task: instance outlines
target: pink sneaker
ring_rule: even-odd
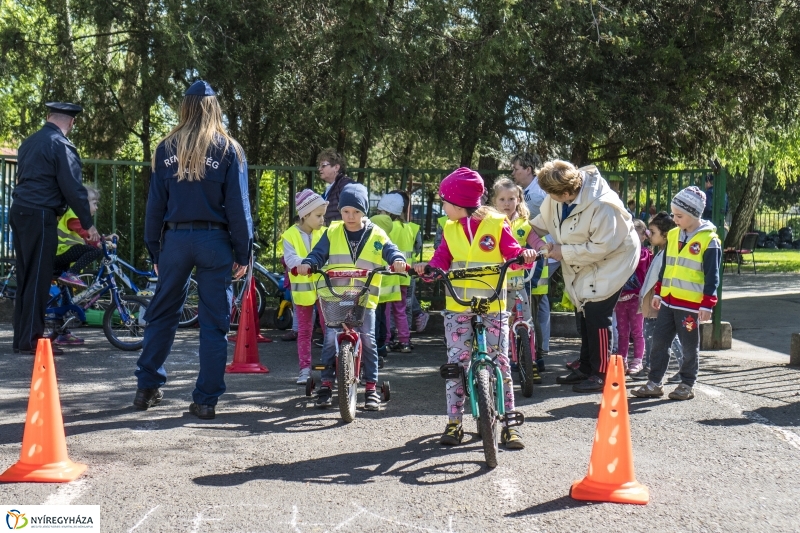
[[[643,364],[642,359],[633,359],[628,369],[627,374],[636,374],[643,369]]]
[[[86,289],[87,285],[79,278],[73,274],[68,272],[64,272],[58,279],[61,283],[79,289]]]
[[[566,364],[567,369],[570,370],[578,370],[580,367],[580,359],[576,359],[576,360]]]
[[[79,338],[75,336],[71,333],[66,333],[68,334],[59,335],[54,341],[55,344],[62,345],[84,345],[84,340]]]

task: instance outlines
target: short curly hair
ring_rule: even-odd
[[[517,163],[524,168],[530,168],[535,173],[541,166],[541,160],[538,155],[531,153],[527,152],[519,153],[512,157],[510,164],[513,165]]]
[[[559,160],[554,160],[546,163],[537,173],[538,182],[540,187],[547,193],[551,195],[558,196],[565,194],[573,194],[580,190],[583,180],[581,172],[573,165],[567,161]]]
[[[317,163],[318,165],[324,161],[326,161],[333,166],[338,165],[340,166],[340,172],[346,172],[346,161],[344,157],[340,154],[333,148],[326,148],[319,153],[317,157]]]

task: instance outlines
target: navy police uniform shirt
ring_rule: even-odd
[[[82,227],[87,230],[93,226],[93,218],[90,211],[87,192],[82,183],[82,164],[76,148],[55,124],[47,122],[41,129],[23,141],[18,151],[17,184],[13,192],[13,200],[15,204],[33,208],[51,209],[60,217],[70,206],[80,221]]]
[[[207,151],[205,177],[199,181],[177,180],[178,161],[173,149],[168,151],[163,142],[157,147],[151,177],[145,224],[145,241],[154,263],[158,264],[162,229],[166,222],[184,222],[205,221],[227,224],[233,248],[235,262],[242,266],[248,263],[253,232],[248,194],[247,173],[247,161],[240,161],[232,145],[224,154],[221,147],[213,146]]]

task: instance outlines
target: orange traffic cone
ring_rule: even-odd
[[[251,295],[254,325],[256,333],[256,339],[258,343],[268,343],[272,342],[272,338],[264,337],[260,331],[260,325],[258,313],[258,306],[256,298],[254,297],[256,289],[255,279],[251,277],[251,282],[247,292],[252,291]],[[233,335],[229,335],[228,342],[236,342],[238,338],[238,334]],[[240,323],[243,318],[243,316],[240,316]]]
[[[242,303],[242,312],[240,317],[238,333],[236,337],[236,342],[233,362],[226,366],[226,373],[268,373],[270,369],[260,364],[257,342],[257,334],[258,328],[256,320],[257,312],[254,312],[253,293],[254,286],[252,283],[250,288],[246,291]]]
[[[620,355],[613,354],[607,373],[590,462],[588,474],[583,480],[573,483],[570,494],[572,498],[579,500],[624,503],[645,504],[649,503],[649,490],[635,480],[623,359]]]
[[[69,482],[79,477],[86,469],[86,465],[72,462],[68,457],[59,394],[50,339],[39,339],[35,359],[20,460],[0,475],[0,482]]]

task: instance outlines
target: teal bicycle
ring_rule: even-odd
[[[482,438],[485,459],[488,467],[493,468],[497,466],[498,442],[498,423],[503,422],[509,427],[521,426],[524,422],[524,414],[516,411],[505,411],[503,381],[497,357],[490,356],[487,349],[485,315],[489,312],[491,304],[498,299],[505,284],[505,273],[511,265],[524,263],[524,258],[520,256],[498,265],[453,269],[448,272],[426,266],[424,281],[441,280],[453,299],[461,305],[468,306],[474,315],[470,322],[474,332],[470,366],[465,376],[460,363],[448,363],[440,367],[440,375],[446,379],[461,379],[464,390],[469,399],[472,415],[477,424],[478,435]],[[493,287],[494,294],[488,298],[480,298],[474,297],[470,300],[463,300],[458,296],[451,283],[451,279],[464,280],[488,275],[499,275],[497,287]]]

